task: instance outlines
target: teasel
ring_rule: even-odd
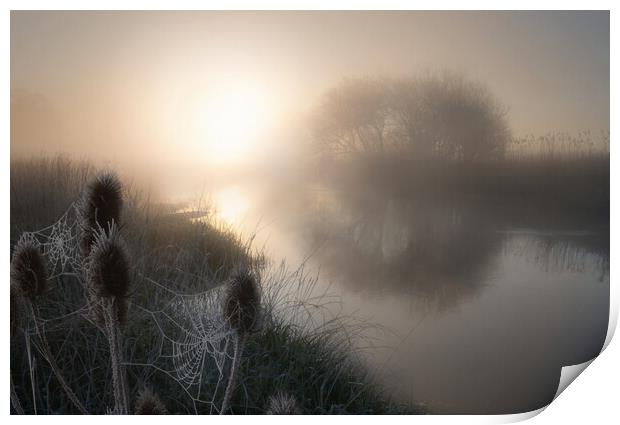
[[[87,274],[90,287],[93,291],[94,295],[100,298],[126,298],[129,288],[129,278],[130,272],[129,259],[125,245],[120,235],[117,224],[111,224],[105,230],[101,229],[96,232],[89,256],[87,260]]]
[[[86,262],[87,270],[87,281],[95,311],[102,315],[109,344],[112,369],[115,405],[114,411],[119,414],[128,414],[129,406],[124,369],[122,365],[121,321],[125,320],[126,304],[130,281],[130,266],[129,257],[116,225],[112,222],[106,230],[100,228],[95,234],[89,255]]]
[[[154,393],[151,389],[147,387],[142,390],[138,395],[135,406],[135,414],[140,415],[167,415],[168,412],[164,404],[161,400],[158,395]]]
[[[278,392],[269,398],[269,404],[266,413],[272,415],[297,415],[302,414],[302,412],[298,405],[297,400],[292,395],[282,392]]]
[[[54,374],[69,398],[82,414],[89,414],[85,408],[66,381],[52,354],[51,349],[42,325],[39,321],[37,298],[44,295],[47,287],[48,274],[47,269],[47,261],[40,249],[40,245],[31,234],[24,234],[16,244],[11,262],[11,287],[16,288],[17,292],[25,298],[32,316],[36,335],[41,342],[37,347],[44,358],[50,366]],[[15,313],[18,314],[18,301],[10,307],[15,308]],[[29,345],[29,336],[25,334]]]
[[[15,246],[11,262],[10,275],[11,281],[11,285],[17,289],[21,295],[32,301],[44,293],[47,287],[47,281],[48,275],[46,261],[38,243],[31,234],[23,234]]]
[[[33,303],[37,296],[43,294],[47,286],[47,269],[37,242],[31,234],[25,233],[20,238],[14,247],[11,260],[10,271],[11,307],[11,330],[13,335],[17,330],[18,324],[24,316],[19,298],[24,298]],[[30,372],[33,406],[36,415],[36,393],[34,383],[34,374],[32,353],[30,349],[30,333],[23,332],[26,346],[26,353],[30,367]],[[17,413],[23,415],[23,410],[15,392],[11,375],[11,401]],[[37,320],[32,308],[33,317]]]
[[[111,224],[120,225],[121,214],[123,205],[122,186],[117,176],[111,172],[103,172],[96,176],[94,180],[88,185],[78,205],[78,212],[80,235],[80,246],[83,257],[87,257],[95,240],[96,234],[101,229],[107,230]]]
[[[260,320],[261,306],[261,297],[260,288],[256,276],[248,269],[240,269],[234,273],[231,279],[226,293],[223,307],[226,320],[235,333],[234,342],[234,355],[229,379],[221,409],[219,414],[224,414],[228,410],[235,384],[240,362],[247,337],[257,329]]]
[[[87,276],[93,314],[95,322],[102,327],[106,327],[104,308],[105,300],[110,297],[115,297],[117,307],[115,312],[116,320],[122,329],[126,321],[127,311],[127,296],[129,277],[129,264],[127,251],[116,225],[112,223],[106,230],[100,229],[95,233],[91,253],[87,259]]]

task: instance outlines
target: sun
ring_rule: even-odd
[[[270,99],[267,92],[256,87],[242,86],[212,91],[205,96],[198,114],[200,143],[204,146],[211,161],[219,163],[235,163],[245,161],[256,152],[263,137],[273,119],[273,103]]]

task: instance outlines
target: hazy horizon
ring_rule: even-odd
[[[227,165],[240,161],[239,151],[254,161],[276,153],[282,158],[293,151],[304,136],[307,115],[325,91],[347,77],[400,77],[449,70],[485,84],[508,110],[508,120],[514,135],[609,130],[609,12],[240,12],[46,12],[14,11],[11,15],[11,84],[12,110],[11,157],[16,158],[42,153],[64,153],[107,161],[176,162],[212,163],[217,155]],[[237,140],[221,140],[231,127],[230,115],[243,114]],[[240,143],[235,150],[223,146]]]
[[[15,413],[140,413],[145,403],[174,414],[276,414],[286,403],[288,412],[320,414],[382,414],[386,413],[497,414],[529,412],[553,401],[563,366],[584,363],[600,353],[608,330],[610,247],[610,15],[609,11],[401,12],[366,11],[310,12],[157,11],[19,12],[11,13],[11,295],[26,303],[37,295],[49,299],[31,309],[33,322],[11,342],[12,404]],[[23,348],[31,339],[49,365]],[[157,395],[145,397],[145,385]]]

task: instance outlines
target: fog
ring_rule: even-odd
[[[174,164],[214,162],[208,147],[210,134],[203,129],[214,93],[226,93],[235,98],[255,98],[257,119],[261,124],[261,134],[252,134],[259,155],[252,157],[253,163],[275,151],[280,156],[295,149],[306,133],[306,117],[325,91],[347,77],[398,77],[447,70],[464,73],[470,79],[483,82],[508,109],[511,127],[517,135],[608,129],[609,125],[609,14],[602,12],[263,12],[13,12],[11,20],[11,156],[16,157],[40,152],[53,153],[62,152],[108,160],[150,162],[172,169]]]
[[[609,12],[266,12],[11,12],[11,144],[12,182],[28,182],[29,158],[59,154],[117,170],[124,181],[147,190],[160,202],[174,204],[173,213],[197,221],[215,220],[259,246],[271,261],[304,267],[318,276],[318,290],[333,290],[342,300],[341,310],[377,324],[381,331],[356,343],[369,345],[362,355],[380,384],[400,402],[422,402],[438,413],[513,413],[539,408],[552,400],[562,365],[586,361],[598,353],[606,336],[609,301]],[[12,216],[32,209],[26,201],[16,205],[12,200]]]

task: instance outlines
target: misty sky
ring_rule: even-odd
[[[500,101],[508,107],[510,123],[515,134],[609,129],[609,12],[147,12],[11,12],[12,155],[65,151],[86,155],[142,155],[161,159],[191,154],[201,108],[207,110],[211,93],[234,92],[243,99],[246,91],[262,93],[256,109],[265,111],[272,137],[272,148],[293,138],[290,128],[302,128],[304,116],[324,91],[346,76],[399,76],[445,70],[457,71],[487,84]]]

